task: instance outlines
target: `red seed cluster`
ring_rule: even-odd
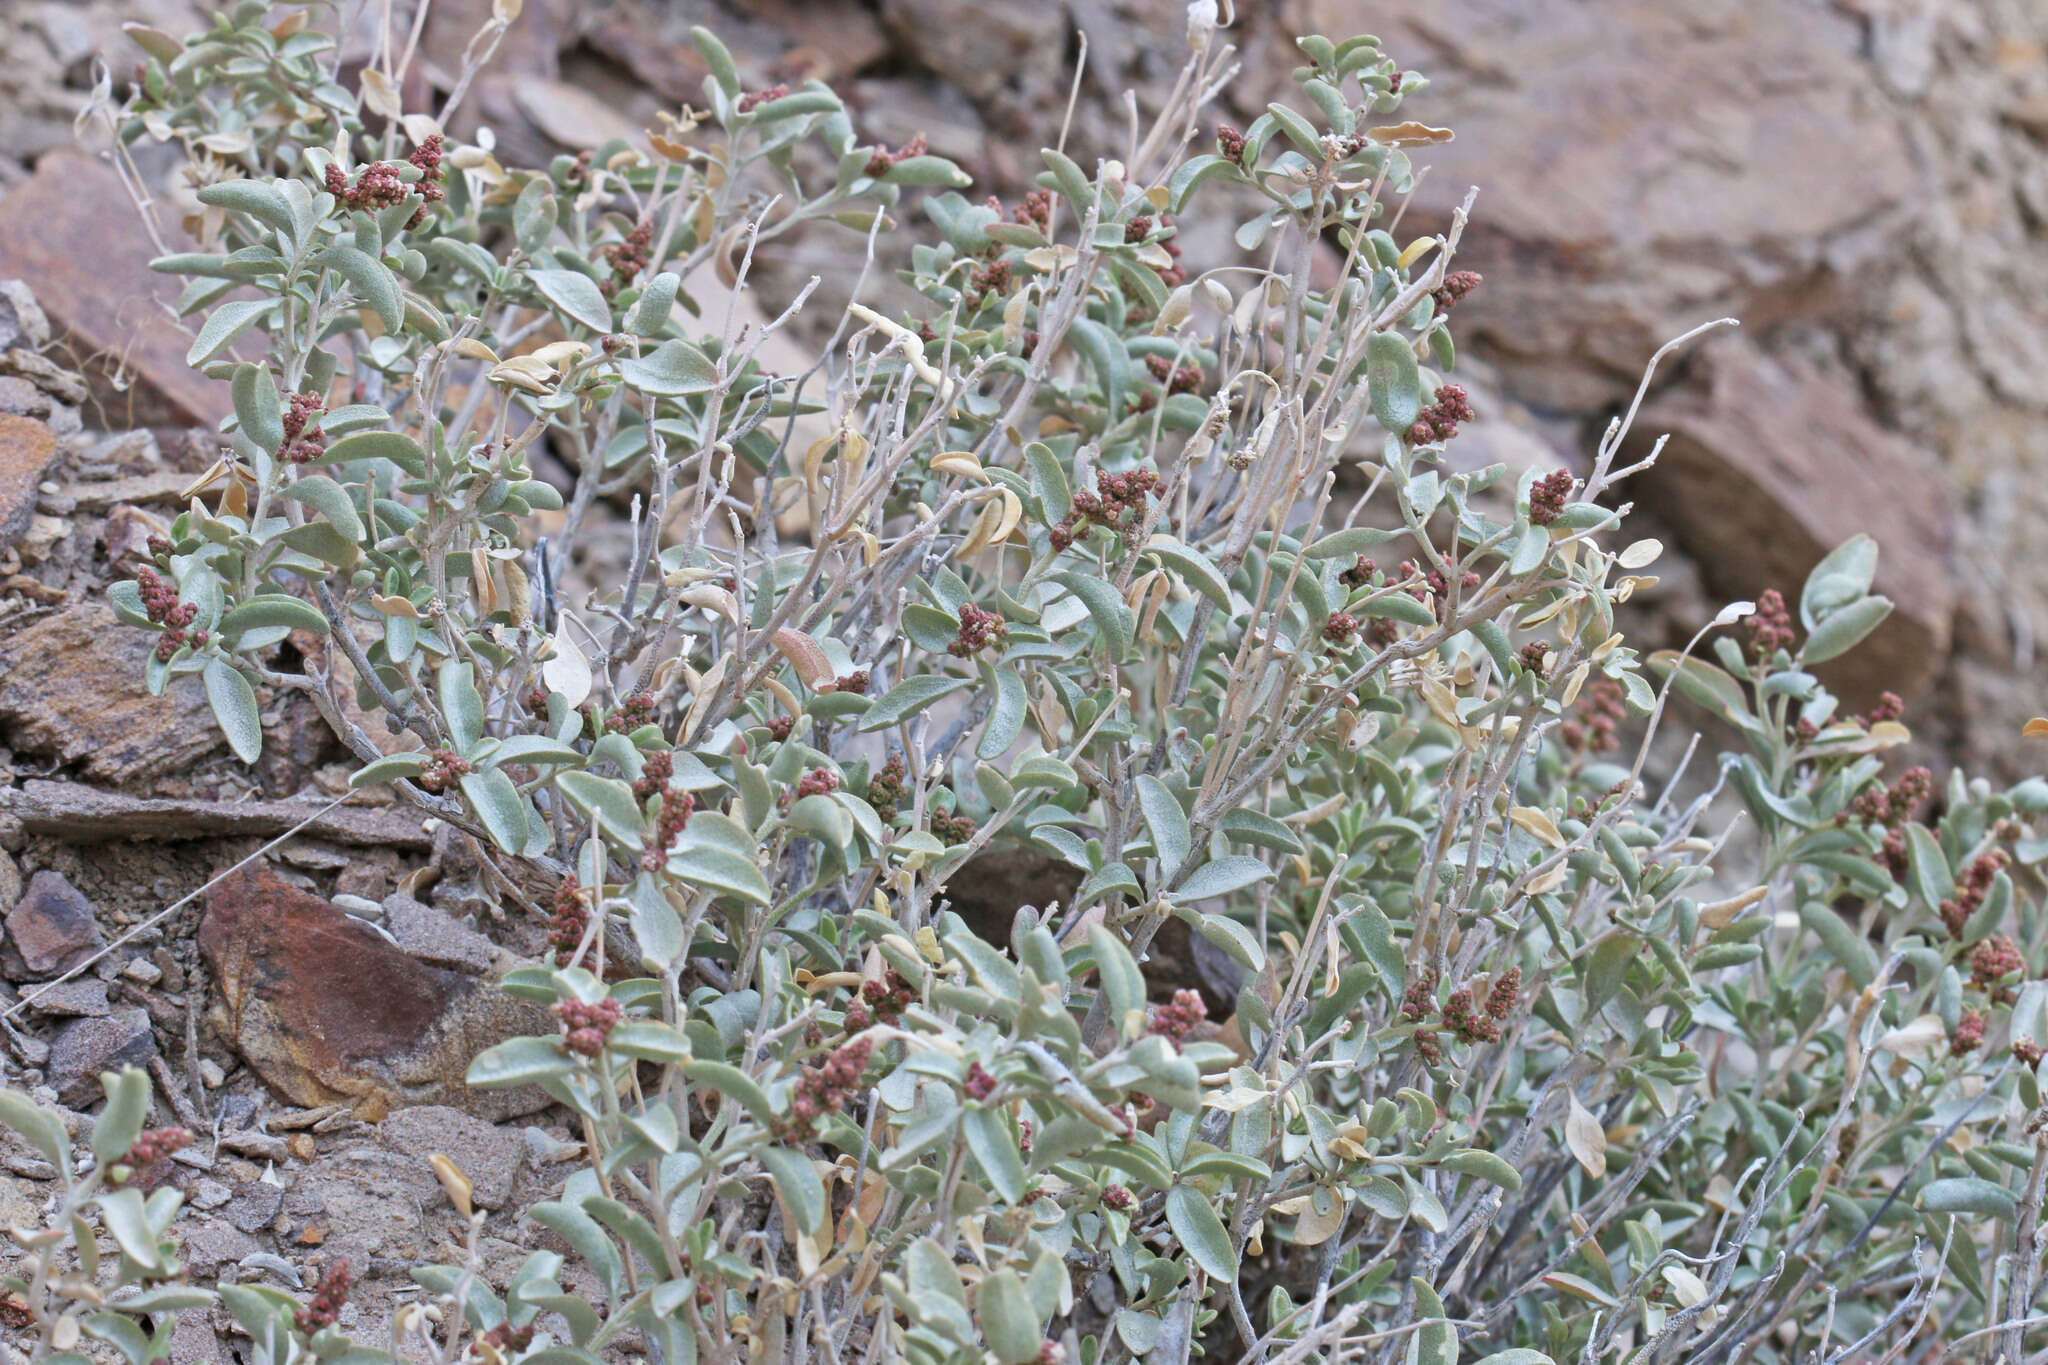
[[[1434,993],[1439,980],[1438,972],[1433,968],[1424,968],[1410,984],[1404,994],[1401,1009],[1402,1018],[1407,1021],[1418,1023],[1425,1019],[1434,1008]]]
[[[760,105],[785,97],[790,93],[787,84],[776,84],[754,92],[743,93],[737,102],[737,111],[743,114],[751,112]]]
[[[643,851],[642,860],[643,869],[656,872],[663,866],[670,848],[686,827],[690,817],[696,807],[694,794],[677,791],[671,788],[663,794],[654,837]]]
[[[180,647],[190,642],[195,648],[203,647],[208,637],[204,630],[187,631],[199,611],[195,604],[180,602],[175,588],[146,566],[138,570],[137,583],[144,609],[151,622],[163,627],[156,649],[158,662],[168,663]]]
[[[437,748],[431,752],[422,772],[415,780],[422,789],[434,794],[440,794],[473,770],[473,764],[454,751],[446,748]]]
[[[1567,470],[1556,470],[1535,482],[1531,487],[1529,495],[1530,508],[1529,517],[1532,525],[1547,526],[1553,523],[1562,515],[1577,482]]]
[[[1961,1056],[1981,1046],[1986,1032],[1987,1018],[1981,1011],[1969,1010],[1962,1014],[1950,1038],[1951,1055]]]
[[[884,147],[877,147],[864,168],[865,174],[871,178],[879,178],[886,174],[893,165],[906,159],[926,155],[929,146],[924,135],[920,133],[912,138],[899,149],[893,152]]]
[[[968,817],[955,813],[942,813],[934,813],[930,820],[930,830],[944,844],[949,847],[957,846],[971,841],[977,830],[976,824]]]
[[[870,679],[869,670],[859,669],[835,679],[834,690],[864,696],[868,690]]]
[[[884,822],[893,821],[909,791],[905,783],[905,766],[901,755],[891,755],[880,771],[870,778],[866,799]]]
[[[962,1088],[967,1097],[976,1101],[984,1101],[996,1090],[998,1081],[976,1061],[971,1063]]]
[[[1352,566],[1339,573],[1339,581],[1345,588],[1354,590],[1370,584],[1377,568],[1375,562],[1361,553],[1356,557]]]
[[[1340,646],[1347,646],[1354,640],[1359,628],[1359,623],[1356,617],[1344,612],[1336,612],[1329,615],[1323,628],[1323,637],[1331,643]]]
[[[1768,589],[1759,596],[1755,611],[1747,620],[1752,654],[1759,660],[1767,659],[1781,649],[1789,650],[1797,640],[1791,614],[1781,593],[1775,589]]]
[[[595,1057],[600,1053],[610,1032],[624,1015],[618,1000],[608,996],[591,1005],[572,999],[559,1002],[552,1009],[562,1023],[564,1034],[564,1046],[570,1051],[586,1057]]]
[[[875,1023],[893,1024],[916,998],[916,993],[895,968],[889,968],[881,979],[871,979],[863,983],[858,997],[850,1003],[845,1013],[845,1030],[849,1035],[861,1032]]]
[[[1008,634],[1007,624],[999,614],[969,602],[961,608],[957,637],[948,647],[949,654],[962,658],[971,657],[991,644],[1000,646],[1006,642]]]
[[[1477,419],[1469,401],[1467,392],[1462,385],[1446,384],[1435,389],[1433,405],[1423,410],[1408,432],[1409,442],[1417,445],[1447,442],[1456,436],[1459,423]]]
[[[1015,222],[1036,226],[1041,233],[1049,233],[1054,197],[1052,190],[1039,188],[1028,192],[1018,206],[1013,209],[1011,216]]]
[[[1248,146],[1248,141],[1242,132],[1232,124],[1224,123],[1217,128],[1215,136],[1216,153],[1227,162],[1242,165]]]
[[[785,714],[769,719],[766,727],[772,740],[778,743],[787,740],[793,729],[795,717]]]
[[[578,879],[572,875],[560,883],[553,900],[553,915],[548,925],[547,942],[550,947],[563,954],[573,953],[581,944],[589,924],[589,911]]]
[[[1448,314],[1457,303],[1484,281],[1483,277],[1476,271],[1465,270],[1448,273],[1438,288],[1432,292],[1435,312],[1440,316]]]
[[[279,453],[289,462],[302,465],[317,461],[325,455],[325,434],[316,429],[308,433],[306,429],[316,415],[326,410],[324,400],[316,392],[302,392],[291,395],[283,419],[284,442]]]
[[[1547,677],[1549,666],[1548,661],[1552,648],[1548,641],[1537,640],[1524,644],[1518,656],[1523,667],[1540,678]]]
[[[1012,265],[1007,258],[997,257],[984,262],[970,272],[968,289],[973,307],[980,308],[991,296],[999,297],[1007,295],[1013,280]]]
[[[2002,1002],[2012,999],[2011,987],[1997,988],[1996,983],[2013,973],[2025,971],[2026,963],[2015,941],[2010,936],[1993,934],[1979,942],[1970,954],[1971,986],[1991,991],[1993,1000]]]
[[[1448,581],[1443,573],[1433,570],[1425,572],[1413,561],[1403,560],[1399,570],[1400,578],[1404,580],[1420,576],[1422,580],[1421,586],[1408,590],[1415,598],[1433,606],[1439,619],[1443,619],[1451,596]],[[1467,570],[1460,575],[1459,585],[1461,590],[1469,591],[1480,586],[1482,580],[1478,572]]]
[[[502,1322],[483,1333],[479,1340],[481,1344],[490,1346],[503,1357],[525,1350],[531,1346],[535,1332],[535,1325],[530,1323],[523,1327],[514,1328],[507,1322]]]
[[[1114,531],[1124,531],[1142,515],[1147,495],[1158,497],[1164,490],[1164,483],[1154,471],[1140,467],[1119,475],[1098,470],[1096,492],[1078,491],[1073,496],[1073,512],[1051,530],[1051,542],[1056,553],[1087,539],[1093,527],[1098,526]]]
[[[1567,747],[1590,753],[1608,752],[1619,746],[1618,726],[1626,714],[1625,697],[1620,685],[1608,679],[1601,679],[1590,687],[1578,703],[1576,718],[1561,723],[1560,737]]]
[[[1867,715],[1861,719],[1866,729],[1878,724],[1897,720],[1904,714],[1905,705],[1902,699],[1895,693],[1887,691],[1880,694],[1880,698]]]
[[[629,696],[607,716],[604,725],[605,732],[628,734],[654,721],[655,704],[652,694],[642,689]]]
[[[444,137],[439,134],[432,134],[422,141],[409,156],[409,163],[421,172],[419,180],[413,187],[425,201],[405,226],[409,229],[418,226],[426,215],[427,205],[444,201],[446,196],[441,184],[444,175],[442,166]]]
[[[323,188],[348,209],[374,212],[395,205],[404,199],[410,188],[400,175],[396,163],[378,161],[363,167],[351,182],[336,162],[329,162],[324,171]]]
[[[1201,388],[1205,378],[1203,370],[1197,365],[1184,365],[1176,368],[1169,357],[1154,354],[1146,357],[1145,362],[1148,370],[1154,378],[1164,384],[1168,394],[1195,392]]]
[[[189,1130],[177,1126],[143,1131],[116,1164],[126,1169],[112,1171],[110,1184],[132,1184],[145,1189],[154,1184],[157,1178],[151,1169],[194,1142],[194,1134]]]
[[[608,245],[602,251],[612,270],[611,278],[603,284],[602,291],[607,299],[615,298],[618,293],[630,285],[651,263],[653,228],[651,221],[643,221],[628,232],[622,241]]]
[[[1939,915],[1952,938],[1960,939],[1968,921],[1982,906],[1998,873],[2011,862],[2010,855],[2003,850],[1994,848],[1972,860],[1958,879],[1955,898],[1941,901],[1938,910]]]
[[[812,795],[822,795],[838,790],[841,780],[836,771],[820,767],[812,769],[801,778],[795,791],[797,799]]]
[[[2044,1054],[2043,1048],[2031,1038],[2020,1037],[2013,1040],[2011,1044],[2011,1054],[2018,1060],[2030,1068],[2038,1066]]]
[[[839,1112],[858,1089],[874,1046],[869,1038],[857,1037],[838,1048],[821,1064],[805,1068],[798,1080],[791,1103],[791,1114],[786,1137],[797,1137],[808,1134],[814,1121],[823,1114]]]
[[[1177,1045],[1183,1041],[1194,1027],[1207,1019],[1206,1005],[1198,991],[1184,988],[1176,991],[1170,1003],[1150,1006],[1147,1030],[1148,1035],[1162,1036]]]
[[[631,784],[636,799],[644,800],[664,790],[673,774],[673,750],[658,750],[645,756],[642,761],[641,775]]]
[[[1169,237],[1161,240],[1158,244],[1171,260],[1171,264],[1166,268],[1157,272],[1162,282],[1171,289],[1187,281],[1186,268],[1180,264],[1183,249],[1173,238]],[[1161,214],[1158,225],[1162,228],[1170,228],[1174,224],[1171,215]]]
[[[341,1259],[330,1263],[322,1274],[312,1300],[295,1314],[295,1325],[301,1334],[309,1336],[336,1323],[353,1283],[348,1261]]]
[[[1139,214],[1128,220],[1125,226],[1125,243],[1130,244],[1140,243],[1150,236],[1157,224],[1153,218],[1148,215]]]
[[[1118,1211],[1128,1211],[1135,1206],[1136,1202],[1130,1190],[1122,1185],[1113,1184],[1104,1188],[1100,1196],[1100,1201],[1104,1207]]]

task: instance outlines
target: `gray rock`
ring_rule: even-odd
[[[47,1016],[75,1016],[104,1017],[112,1011],[106,981],[89,976],[46,986],[27,988],[24,993],[29,1011]]]
[[[148,1014],[139,1007],[123,1007],[101,1018],[82,1018],[65,1025],[52,1039],[47,1078],[66,1107],[88,1108],[103,1096],[98,1081],[99,1073],[126,1065],[141,1066],[158,1053]]]
[[[284,1193],[281,1187],[262,1181],[256,1181],[239,1186],[220,1214],[238,1229],[253,1235],[267,1230],[273,1225],[282,1209]]]
[[[208,1280],[217,1277],[222,1268],[265,1249],[256,1239],[225,1222],[210,1219],[181,1230],[182,1260],[194,1278]]]
[[[21,899],[6,918],[8,965],[36,978],[60,973],[81,963],[103,941],[91,904],[61,873],[47,869],[35,873]]]
[[[424,1165],[430,1155],[439,1154],[454,1162],[473,1185],[473,1200],[481,1208],[498,1209],[511,1201],[515,1181],[525,1155],[524,1144],[516,1133],[504,1131],[485,1121],[451,1108],[424,1106],[397,1111],[381,1125],[380,1134],[391,1147]]]
[[[398,945],[413,957],[428,964],[476,975],[489,973],[499,951],[489,938],[434,908],[401,893],[387,898],[382,905],[386,927]]]
[[[20,279],[0,279],[0,349],[9,349],[19,346],[38,350],[47,345],[51,337],[50,323],[27,283]]]

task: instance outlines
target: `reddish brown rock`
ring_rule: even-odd
[[[1875,587],[1896,603],[1894,612],[1832,677],[1851,703],[1866,702],[1885,689],[1910,697],[1934,679],[1948,650],[1957,598],[1950,558],[1953,511],[1932,461],[1867,418],[1854,394],[1802,361],[1773,359],[1738,337],[1710,343],[1698,356],[1688,382],[1645,407],[1633,431],[1639,455],[1657,434],[1671,434],[1659,463],[1630,488],[1678,533],[1684,550],[1704,565],[1710,586],[1726,597],[1751,599],[1771,587],[1795,603],[1807,573],[1828,550],[1859,532],[1875,536],[1882,554]]]
[[[35,873],[22,897],[6,918],[6,960],[11,972],[18,968],[33,978],[59,974],[83,962],[103,941],[91,903],[59,872],[47,869]]]
[[[179,769],[223,745],[197,679],[174,681],[165,697],[150,697],[142,682],[144,664],[154,645],[152,633],[122,624],[105,603],[86,602],[46,616],[25,627],[0,636],[0,740],[18,752],[54,756],[66,764],[79,763],[87,779],[114,784],[139,783]]]
[[[179,297],[181,281],[147,269],[156,251],[114,170],[77,152],[57,151],[42,156],[32,176],[0,196],[0,275],[28,280],[55,330],[67,339],[68,350],[85,361],[110,425],[211,425],[231,409],[226,385],[209,381],[184,363],[189,341],[161,304]]]
[[[28,416],[0,413],[0,551],[10,547],[27,527],[35,514],[37,490],[56,452],[56,436],[45,423]]]
[[[475,1054],[517,1034],[550,1032],[553,1020],[539,1007],[513,1000],[487,981],[420,963],[325,900],[288,885],[259,863],[220,881],[208,894],[199,943],[219,986],[215,1026],[275,1091],[301,1106],[349,1103],[361,1117],[377,1119],[397,1107],[442,1104],[494,1121],[536,1111],[548,1102],[539,1091],[470,1091],[461,1082]]]

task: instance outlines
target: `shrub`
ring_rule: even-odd
[[[512,972],[505,988],[553,1007],[561,1028],[478,1056],[472,1084],[544,1086],[588,1134],[592,1165],[524,1217],[561,1235],[604,1291],[594,1309],[561,1291],[562,1258],[539,1251],[501,1295],[459,1267],[416,1272],[452,1311],[397,1325],[396,1347],[554,1365],[632,1348],[655,1360],[1154,1360],[1831,1361],[2038,1350],[2039,1208],[2048,1152],[2036,1066],[2048,1029],[2038,888],[2048,783],[2007,790],[1885,767],[1909,736],[1893,705],[1850,717],[1810,670],[1850,650],[1887,612],[1867,539],[1829,554],[1798,597],[1730,608],[1684,650],[1639,659],[1615,625],[1660,547],[1622,538],[1623,418],[1585,471],[1453,472],[1443,455],[1471,408],[1452,371],[1457,230],[1402,242],[1392,228],[1431,129],[1396,112],[1427,84],[1367,39],[1304,38],[1296,94],[1240,131],[1201,122],[1231,54],[1195,5],[1187,76],[1126,160],[1086,167],[1057,150],[1021,204],[970,201],[961,171],[921,148],[869,145],[827,88],[748,90],[715,37],[699,31],[708,113],[683,112],[651,144],[512,170],[369,84],[365,109],[334,83],[331,40],[247,2],[183,45],[156,35],[123,131],[187,143],[206,249],[156,263],[191,280],[192,362],[232,386],[235,411],[209,505],[196,503],[116,605],[160,640],[147,683],[198,674],[237,753],[258,754],[257,686],[306,692],[364,763],[359,774],[560,878],[548,961]],[[801,373],[763,364],[819,282],[764,328],[690,301],[698,271],[743,283],[758,245],[811,226],[849,231],[920,300],[897,310],[846,302]],[[1026,847],[1072,867],[1074,894],[989,927],[949,908],[948,881],[976,856]],[[76,1212],[97,1199],[128,1285],[163,1282],[171,1195],[97,1194],[91,1174],[29,1246],[54,1265]],[[264,1360],[382,1357],[280,1294],[222,1290]],[[143,1365],[195,1290],[121,1290],[82,1326]],[[9,1280],[59,1353],[99,1298],[89,1257],[76,1276]],[[1674,691],[1736,749],[1646,780]],[[1241,983],[1209,998],[1158,968],[1169,925],[1214,945]],[[1250,203],[1233,262],[1201,271],[1176,248],[1177,221]],[[576,594],[569,552],[624,506],[626,552]],[[103,1170],[139,1124],[133,1079],[112,1077]],[[70,1175],[61,1133],[12,1098],[1,1112]],[[393,755],[349,718],[351,700],[411,746]],[[1311,286],[1317,243],[1342,249],[1341,284]],[[535,475],[542,447],[574,474],[566,494]]]

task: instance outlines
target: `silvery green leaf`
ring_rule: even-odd
[[[276,385],[266,365],[244,364],[236,367],[231,384],[233,404],[243,434],[266,453],[274,454],[283,443],[284,433],[280,400]]]
[[[505,851],[516,855],[523,852],[530,836],[526,802],[506,774],[493,768],[474,771],[460,777],[460,788],[494,842]]]
[[[254,764],[260,756],[262,745],[261,719],[253,689],[240,671],[224,659],[215,658],[208,661],[203,671],[203,680],[210,707],[231,749],[244,763]]]
[[[1267,879],[1273,875],[1270,869],[1258,859],[1241,855],[1234,855],[1212,860],[1196,870],[1171,894],[1176,901],[1192,902],[1228,894]]]
[[[158,1239],[146,1216],[143,1197],[139,1190],[131,1187],[100,1194],[93,1202],[99,1209],[102,1225],[126,1257],[151,1271],[162,1270]]]
[[[570,805],[587,817],[595,820],[607,836],[632,848],[643,846],[645,820],[639,803],[629,786],[621,780],[581,771],[559,773],[553,781]]]
[[[1894,605],[1886,596],[1865,596],[1837,609],[1819,622],[1811,631],[1798,657],[1803,665],[1817,664],[1837,657],[1854,648],[1890,615]]]
[[[196,368],[206,364],[273,309],[276,304],[271,300],[236,300],[221,304],[208,318],[197,334],[186,356],[187,365]]]
[[[389,461],[414,477],[423,476],[426,471],[426,453],[418,441],[404,433],[388,431],[354,431],[338,440],[326,450],[325,460],[329,463],[345,463],[360,460],[380,459]]]
[[[295,231],[290,206],[281,192],[275,185],[246,179],[233,179],[202,187],[195,194],[199,201],[210,206],[221,207],[254,218],[268,226],[286,233]]]
[[[1021,732],[1027,704],[1026,690],[1022,677],[1012,669],[1001,668],[988,670],[984,682],[992,681],[995,701],[981,738],[976,747],[976,755],[984,760],[997,758],[1012,746]]]
[[[387,334],[394,335],[402,330],[405,317],[401,293],[396,277],[382,262],[353,246],[336,245],[324,249],[313,257],[313,264],[333,270],[347,281],[361,300],[376,313]]]
[[[1920,1191],[1918,1202],[1922,1209],[1936,1213],[1967,1214],[2002,1220],[2011,1220],[2016,1214],[2016,1198],[2004,1187],[1986,1179],[1971,1177],[1930,1180]]]
[[[299,598],[280,593],[265,593],[257,596],[227,612],[221,619],[219,627],[222,634],[233,637],[250,630],[283,627],[326,636],[329,630],[327,619],[317,608]]]
[[[1025,1192],[1025,1171],[1016,1136],[1007,1113],[998,1108],[971,1108],[963,1112],[962,1129],[970,1153],[985,1175],[993,1192],[1007,1203],[1016,1204],[1023,1199]]]
[[[518,1037],[490,1048],[478,1055],[470,1064],[465,1079],[467,1085],[486,1089],[508,1088],[568,1074],[577,1064],[550,1039],[539,1037]]]
[[[680,278],[674,272],[664,271],[656,274],[645,284],[639,298],[629,312],[625,322],[625,330],[640,336],[654,336],[669,321],[680,286]]]
[[[530,270],[528,276],[539,292],[554,306],[569,317],[598,333],[610,333],[612,329],[611,310],[597,283],[579,271],[564,269]]]
[[[331,478],[320,475],[301,475],[283,491],[285,496],[306,506],[326,521],[338,534],[351,543],[358,543],[364,538],[364,527],[349,492]]]
[[[649,396],[680,396],[710,391],[718,381],[717,368],[701,350],[687,342],[673,339],[662,342],[650,355],[619,361],[621,379],[629,387]]]
[[[0,1088],[0,1121],[25,1139],[62,1171],[70,1170],[70,1140],[62,1123],[53,1115],[20,1093]]]
[[[858,728],[861,732],[871,732],[891,727],[915,716],[940,698],[967,685],[968,679],[936,675],[921,675],[903,680],[881,697],[864,715]]]
[[[443,661],[438,673],[437,692],[443,716],[449,728],[451,740],[458,753],[466,755],[477,746],[483,736],[484,724],[483,702],[474,685],[474,671],[472,665],[451,655]]]
[[[1371,408],[1375,418],[1388,432],[1403,436],[1417,419],[1421,410],[1420,375],[1413,349],[1404,338],[1394,332],[1383,331],[1372,334],[1368,342],[1367,369]]]
[[[1136,778],[1138,800],[1147,827],[1151,834],[1162,877],[1171,879],[1185,861],[1192,847],[1190,826],[1184,810],[1165,784],[1147,773]]]
[[[1869,593],[1879,561],[1879,545],[1870,535],[1859,534],[1851,537],[1826,555],[1810,572],[1803,587],[1800,605],[1801,624],[1811,632],[1830,611]]]
[[[812,1161],[800,1152],[776,1145],[763,1147],[758,1156],[793,1215],[797,1228],[805,1234],[816,1235],[824,1226],[829,1207],[826,1192]]]
[[[1192,1261],[1213,1279],[1225,1283],[1234,1282],[1238,1273],[1238,1257],[1229,1235],[1216,1210],[1198,1189],[1189,1185],[1175,1185],[1166,1194],[1166,1214],[1169,1225]]]
[[[984,1278],[976,1291],[975,1310],[984,1338],[1000,1365],[1026,1365],[1040,1358],[1043,1340],[1041,1319],[1034,1310],[1023,1281],[1015,1271],[1006,1268]]]
[[[151,1094],[148,1074],[129,1065],[118,1072],[103,1073],[100,1079],[108,1101],[93,1125],[90,1148],[101,1167],[113,1164],[133,1146],[148,1115]]]

